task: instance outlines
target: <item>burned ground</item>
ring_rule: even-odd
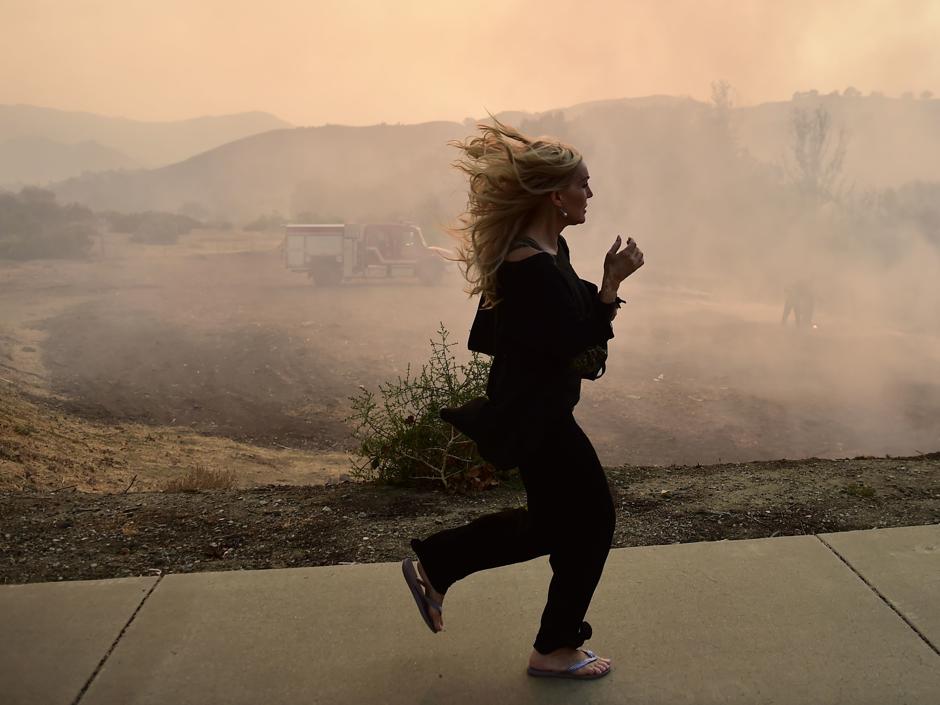
[[[458,356],[466,357],[465,336],[475,309],[456,277],[432,288],[408,279],[355,281],[341,287],[315,288],[303,276],[285,271],[274,238],[257,242],[255,250],[225,251],[210,238],[172,248],[111,246],[111,258],[83,263],[9,266],[0,280],[13,368],[33,370],[63,409],[94,421],[173,427],[262,445],[315,450],[353,448],[347,417],[350,397],[363,385],[371,389],[427,359],[440,322],[450,329]],[[940,363],[940,340],[896,330],[880,322],[855,320],[821,309],[818,329],[800,331],[779,325],[779,302],[681,288],[641,279],[625,284],[629,301],[616,320],[607,373],[600,381],[585,383],[578,416],[606,464],[687,464],[810,456],[909,455],[940,447],[940,387],[934,374]]]
[[[350,472],[349,398],[362,386],[373,389],[426,359],[439,323],[451,330],[459,357],[474,309],[455,278],[432,288],[413,281],[362,281],[321,289],[282,268],[276,236],[241,242],[236,235],[209,233],[169,248],[108,241],[102,257],[85,262],[4,263],[0,268],[4,320],[0,329],[0,549],[4,581],[113,576],[169,571],[308,565],[342,561],[393,560],[407,550],[407,539],[525,499],[510,486],[477,495],[428,494],[351,482],[329,485]],[[818,329],[799,331],[779,325],[779,304],[636,279],[616,322],[607,375],[585,386],[577,414],[609,472],[619,507],[617,546],[827,531],[938,522],[937,460],[929,453],[940,448],[940,385],[935,381],[940,352],[937,338],[820,311]],[[158,491],[193,468],[235,472],[236,489],[183,495]],[[906,456],[842,461],[839,457]],[[824,458],[779,463],[776,458]]]

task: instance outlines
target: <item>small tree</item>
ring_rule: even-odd
[[[493,467],[480,457],[474,442],[438,418],[440,408],[457,406],[484,394],[490,365],[488,360],[474,352],[468,364],[457,364],[450,349],[456,344],[448,341],[448,332],[442,323],[438,332],[439,340],[431,340],[432,353],[428,362],[415,374],[409,365],[404,377],[379,385],[379,398],[364,387],[351,399],[353,412],[346,420],[354,424],[359,447],[352,474],[358,478],[395,484],[440,485],[447,489],[483,489],[498,483]]]
[[[728,156],[732,156],[737,152],[736,141],[731,116],[735,101],[735,90],[727,80],[719,80],[711,82],[711,97],[708,115],[711,122],[711,138],[718,151]]]
[[[820,106],[812,112],[799,108],[794,109],[790,122],[792,162],[785,163],[786,172],[802,194],[817,204],[837,198],[841,187],[841,176],[846,150],[846,131],[841,127],[834,140],[830,115],[826,109]]]
[[[732,85],[727,81],[723,79],[721,80],[713,81],[710,86],[711,90],[711,104],[717,112],[727,115],[734,108],[734,90]]]

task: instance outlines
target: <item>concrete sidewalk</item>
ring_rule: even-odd
[[[547,558],[484,572],[453,585],[445,603],[446,631],[432,635],[419,616],[396,563],[0,586],[0,700],[7,705],[132,705],[356,703],[422,703],[435,704],[568,703],[865,705],[940,705],[940,525],[843,533],[619,549],[612,551],[588,616],[595,636],[586,646],[613,658],[613,673],[598,681],[580,682],[529,678],[524,672],[551,575]]]

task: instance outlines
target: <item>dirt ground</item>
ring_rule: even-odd
[[[511,480],[498,488],[467,495],[412,491],[352,482],[306,487],[277,486],[184,493],[83,493],[70,489],[52,493],[22,492],[0,494],[0,584],[193,572],[395,561],[412,554],[408,540],[468,522],[484,514],[525,506],[524,492]],[[924,524],[940,522],[940,452],[926,457],[783,461],[711,466],[623,467],[606,469],[618,514],[614,547],[765,537]]]
[[[98,258],[87,262],[0,263],[0,377],[27,382],[30,393],[54,399],[61,412],[102,424],[132,423],[230,439],[255,447],[333,452],[353,449],[347,423],[348,399],[361,384],[371,388],[427,359],[430,339],[442,321],[451,330],[458,354],[466,356],[465,337],[475,309],[456,280],[431,288],[409,280],[362,280],[336,288],[313,288],[303,275],[285,271],[278,252],[279,236],[207,233],[190,236],[177,246],[142,246],[110,238]],[[586,382],[578,416],[605,464],[668,465],[806,457],[836,458],[863,455],[912,455],[940,448],[940,337],[902,333],[880,325],[851,323],[820,308],[817,330],[800,332],[780,325],[778,304],[664,285],[649,266],[621,292],[629,301],[616,321],[607,374],[599,382]],[[585,265],[583,276],[598,275]]]
[[[118,236],[105,237],[89,261],[0,262],[0,549],[7,581],[125,575],[149,571],[310,564],[332,561],[393,560],[407,545],[406,536],[419,535],[521,499],[508,487],[478,496],[416,495],[347,481],[355,440],[345,419],[359,385],[372,389],[428,358],[430,339],[442,321],[452,333],[461,357],[474,308],[456,279],[431,288],[410,280],[364,280],[333,288],[314,288],[304,276],[285,271],[278,250],[280,235],[197,232],[174,246],[137,246]],[[585,384],[577,414],[616,486],[621,509],[618,545],[806,532],[937,521],[937,451],[940,445],[940,339],[847,318],[820,306],[817,329],[800,331],[780,325],[778,303],[667,284],[649,266],[621,292],[629,301],[617,318],[606,376]],[[167,494],[159,490],[194,468],[234,473],[236,490]],[[836,459],[885,455],[908,457],[841,461]],[[778,458],[822,458],[780,464]],[[587,279],[598,274],[578,265]]]

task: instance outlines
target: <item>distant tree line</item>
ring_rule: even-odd
[[[794,92],[792,96],[793,100],[798,100],[804,98],[816,98],[823,96],[833,98],[838,97],[857,98],[861,98],[865,97],[861,91],[853,86],[849,86],[841,92],[836,90],[823,94],[816,90],[800,91]],[[935,94],[929,90],[923,90],[916,94],[916,96],[922,100],[932,100]],[[904,91],[898,96],[904,100],[911,100],[915,99],[915,92],[913,91]],[[872,90],[867,97],[874,98],[886,98],[885,94],[882,91]]]
[[[813,113],[796,107],[791,116],[790,159],[783,164],[790,185],[802,198],[803,207],[811,209],[829,203],[841,209],[855,232],[861,227],[890,239],[898,228],[911,227],[922,234],[928,242],[940,247],[940,182],[911,181],[896,188],[873,189],[857,195],[843,189],[843,168],[848,142],[845,128],[834,129],[830,113],[819,105]]]
[[[33,187],[25,187],[18,193],[0,192],[0,257],[21,260],[41,258],[80,258],[86,256],[98,231],[98,218],[90,209],[76,204],[60,205],[51,191]]]
[[[286,218],[276,211],[268,214],[263,214],[244,225],[243,230],[251,232],[263,232],[277,230],[281,228],[288,222]]]
[[[89,254],[95,237],[108,232],[129,235],[132,242],[151,244],[172,244],[195,229],[232,230],[233,224],[225,220],[209,220],[209,210],[195,202],[184,203],[177,212],[151,211],[128,213],[114,211],[96,212],[82,205],[58,203],[54,192],[36,187],[25,187],[18,193],[0,190],[0,258],[22,260],[48,258],[82,258]],[[273,212],[261,215],[243,227],[248,231],[264,231],[279,230],[288,220],[280,214]],[[322,222],[312,213],[303,213],[298,217],[305,222]]]
[[[196,228],[202,227],[203,223],[187,215],[151,211],[127,214],[110,211],[100,214],[111,232],[129,234],[132,241],[151,244],[171,244],[176,242],[181,235],[187,234]]]
[[[0,191],[0,258],[20,260],[48,258],[81,259],[89,254],[95,237],[106,231],[128,234],[133,242],[156,244],[170,244],[197,228],[205,227],[204,223],[188,215],[151,211],[140,213],[96,212],[79,204],[58,204],[54,192],[36,187],[25,187],[19,193]]]

